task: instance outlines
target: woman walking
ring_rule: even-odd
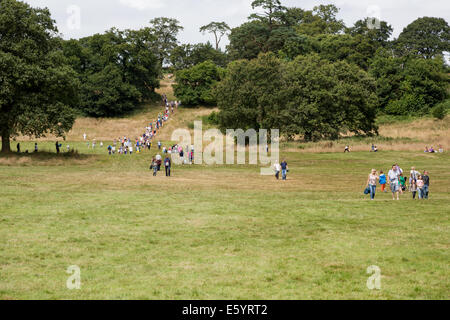
[[[377,182],[379,179],[379,175],[378,177],[376,169],[372,169],[371,173],[369,174],[367,184],[370,189],[370,194],[371,200],[374,200],[376,191]]]

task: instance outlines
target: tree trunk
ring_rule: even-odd
[[[10,141],[10,133],[8,128],[4,128],[1,133],[2,139],[2,153],[9,153],[11,152]]]

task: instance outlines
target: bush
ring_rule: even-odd
[[[437,119],[442,120],[444,119],[447,113],[447,111],[450,106],[450,100],[446,100],[446,101],[441,103],[437,105],[433,108],[431,114],[432,112],[433,117]]]

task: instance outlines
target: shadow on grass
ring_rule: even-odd
[[[58,153],[46,152],[20,153],[15,152],[5,153],[0,153],[0,165],[8,165],[12,166],[17,165],[29,165],[33,164],[50,165],[64,165],[67,163],[74,164],[72,163],[79,164],[88,163],[96,160],[96,155],[91,155],[81,154],[76,150],[71,150],[73,151],[56,154]]]

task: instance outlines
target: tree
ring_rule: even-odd
[[[406,57],[395,57],[391,52],[384,50],[379,50],[370,67],[370,72],[377,80],[377,91],[380,103],[379,109],[388,114],[400,115],[411,114],[427,114],[433,106],[442,101],[447,97],[447,91],[449,80],[442,58],[438,57],[431,59],[425,59],[414,56]]]
[[[265,24],[260,21],[249,21],[238,27],[232,29],[229,37],[230,43],[228,47],[228,50],[231,60],[243,59],[252,59],[257,57],[260,52],[269,52],[268,42],[271,32],[269,28]]]
[[[152,47],[156,39],[149,27],[138,30],[127,30],[121,31],[113,28],[104,34],[99,34],[77,40],[64,41],[64,53],[78,74],[81,83],[80,100],[78,107],[84,114],[95,117],[116,116],[122,115],[136,108],[143,101],[151,100],[156,97],[155,89],[159,87],[160,62],[157,57],[153,54]]]
[[[328,34],[315,37],[316,51],[323,57],[334,62],[342,60],[355,64],[367,71],[372,60],[380,46],[378,42],[376,42],[364,35],[360,34],[355,34],[354,36],[348,35],[332,35]]]
[[[162,17],[161,17],[150,20],[151,27],[150,29],[156,38],[154,52],[159,58],[161,66],[169,62],[170,52],[176,47],[178,43],[177,37],[179,32],[185,28],[180,25],[180,23],[177,19]]]
[[[404,55],[417,55],[424,58],[429,59],[436,57],[438,55],[442,55],[444,51],[450,51],[450,28],[447,22],[442,18],[424,17],[416,20],[406,27],[400,35],[396,42],[396,45],[398,52]]]
[[[261,8],[265,10],[264,14],[259,14],[255,13],[250,16],[250,19],[255,19],[263,22],[268,24],[270,30],[272,30],[274,26],[275,22],[283,13],[286,9],[283,5],[282,7],[280,0],[254,0],[251,5],[252,5],[252,9]]]
[[[260,54],[257,59],[249,60],[239,60],[229,64],[226,71],[225,76],[216,88],[217,104],[220,110],[218,117],[221,129],[241,129],[245,130],[250,129],[262,129],[279,128],[279,119],[281,105],[285,103],[285,100],[280,93],[280,89],[285,85],[282,78],[282,63],[273,52],[265,54]]]
[[[375,80],[356,65],[348,64],[345,60],[332,63],[314,54],[306,56],[299,56],[293,61],[288,63],[285,72],[285,84],[280,93],[286,100],[285,107],[281,114],[283,133],[289,137],[299,134],[303,134],[305,141],[324,139],[322,138],[337,139],[342,134],[348,133],[372,135],[379,133],[375,124],[377,101]]]
[[[371,29],[367,26],[370,18],[366,18],[362,20],[358,20],[353,27],[347,28],[346,33],[352,35],[352,36],[361,35],[368,38],[369,40],[377,43],[383,47],[388,47],[388,41],[392,34],[393,30],[392,26],[387,23],[388,22],[383,21],[379,21],[381,27]]]
[[[60,137],[70,130],[75,120],[75,115],[72,108],[76,104],[78,84],[76,74],[68,65],[61,51],[61,39],[57,38],[57,29],[48,9],[33,8],[24,2],[13,0],[2,0],[0,4],[0,126],[2,141],[2,153],[10,152],[10,138],[18,134],[40,137],[50,133]]]
[[[177,83],[174,87],[174,93],[177,98],[181,100],[184,105],[192,106],[201,105],[213,105],[216,101],[213,91],[214,87],[221,78],[223,74],[223,69],[214,64],[212,61],[207,61],[186,69],[176,72]]]
[[[219,50],[214,49],[214,48],[209,41],[205,44],[201,44],[203,43],[193,45],[189,44],[184,44],[176,47],[171,53],[170,58],[171,66],[176,70],[180,70],[189,68],[201,63],[209,60],[214,62],[217,66],[224,67],[226,66],[228,58],[226,54],[219,49]]]
[[[344,20],[337,20],[337,14],[339,13],[339,9],[334,5],[321,5],[314,7],[312,11],[305,11],[303,15],[303,20],[301,24],[297,27],[297,31],[302,34],[304,34],[312,36],[316,36],[322,34],[338,34],[343,32],[345,28]]]
[[[223,37],[224,36],[231,30],[229,26],[224,22],[212,22],[209,24],[201,27],[200,30],[203,34],[207,32],[214,34],[215,40],[215,44],[216,50],[219,50],[219,45]]]
[[[337,139],[342,133],[352,132],[356,134],[374,134],[378,132],[375,123],[377,100],[375,82],[366,72],[354,65],[341,61],[332,63],[316,55],[300,56],[293,61],[287,62],[278,59],[274,53],[259,54],[258,59],[236,61],[229,64],[224,78],[216,88],[218,106],[220,110],[218,117],[221,128],[246,129],[279,128],[283,136],[290,138],[297,135],[302,135],[306,141],[327,138]]]

